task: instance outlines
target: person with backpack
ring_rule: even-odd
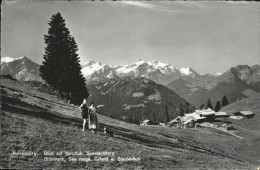
[[[85,131],[86,122],[88,121],[88,116],[89,118],[88,110],[87,101],[88,100],[84,99],[82,104],[81,104],[79,108],[80,108],[81,113],[83,121],[83,127],[82,131]]]

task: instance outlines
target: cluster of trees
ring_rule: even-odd
[[[140,123],[139,119],[141,119],[137,116],[140,115],[136,112],[134,113],[132,109],[132,113],[131,111],[129,118],[129,123],[139,124]]]
[[[89,94],[86,86],[85,79],[81,72],[81,67],[79,58],[77,52],[78,48],[74,38],[70,34],[70,32],[66,26],[65,21],[59,12],[51,17],[50,23],[48,23],[50,27],[47,35],[44,35],[45,44],[46,44],[45,50],[44,59],[40,68],[40,75],[47,84],[51,86],[58,91],[59,95],[65,97],[76,103],[82,102],[82,99],[87,98]]]
[[[210,108],[211,109],[216,111],[217,112],[218,111],[223,107],[229,104],[228,100],[226,96],[223,96],[221,104],[220,101],[217,101],[215,107],[213,108],[211,101],[211,99],[208,99],[207,101],[206,108]],[[203,103],[200,107],[200,109],[201,109],[205,108],[205,106]]]
[[[155,110],[148,107],[148,109],[145,109],[141,107],[137,108],[132,108],[131,111],[130,110],[126,119],[123,119],[123,117],[121,117],[121,120],[126,121],[130,123],[138,124],[143,120],[148,119],[153,123],[155,124],[159,122],[163,122],[167,123],[168,122],[174,117],[174,113],[173,110],[169,110],[168,104],[163,106],[159,107],[156,109]],[[192,105],[188,104],[186,105],[190,106]]]

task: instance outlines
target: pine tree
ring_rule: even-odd
[[[185,102],[185,110],[184,108],[185,113],[190,113],[190,104],[187,102]]]
[[[196,109],[196,107],[192,106],[191,111],[191,113],[195,111]]]
[[[207,104],[207,108],[209,108],[213,110],[213,107],[211,103],[211,99],[208,99]]]
[[[133,109],[131,113],[130,112],[129,123],[133,123]]]
[[[85,79],[81,72],[81,67],[79,63],[79,60],[77,52],[78,48],[74,38],[70,34],[69,30],[66,27],[65,21],[59,12],[51,17],[51,21],[48,23],[50,27],[47,35],[44,35],[46,46],[45,51],[44,60],[40,68],[40,76],[44,79],[46,83],[50,85],[59,91],[59,94],[63,93],[70,94],[70,97],[75,98],[76,102],[80,102],[83,98],[87,98],[89,94],[88,95],[88,90],[86,86]]]
[[[226,96],[223,96],[222,103],[222,107],[223,107],[229,104],[228,100]]]
[[[166,104],[165,109],[165,123],[169,122],[169,115],[168,110],[168,106]]]
[[[184,111],[183,106],[184,105],[180,104],[179,112],[179,116],[182,116],[180,117],[184,116]]]
[[[139,124],[136,112],[135,115],[134,123],[136,124]]]
[[[219,101],[217,101],[215,108],[216,113],[217,112],[221,109],[221,105]]]

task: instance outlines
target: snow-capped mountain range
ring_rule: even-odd
[[[258,64],[253,66],[241,65],[236,66],[229,69],[221,75],[213,75],[209,74],[203,75],[198,74],[197,72],[190,68],[176,68],[170,65],[156,61],[149,61],[147,62],[139,60],[131,64],[120,66],[111,66],[97,62],[91,61],[82,65],[82,73],[85,77],[88,85],[99,83],[104,83],[110,80],[114,80],[118,81],[121,79],[129,77],[132,78],[138,78],[142,77],[153,81],[156,83],[161,84],[174,91],[181,97],[193,105],[198,106],[209,98],[211,98],[213,104],[222,97],[226,95],[229,101],[232,102],[244,97],[243,91],[248,89],[260,93],[260,65]],[[42,80],[39,74],[39,65],[28,58],[24,56],[19,58],[5,57],[1,57],[1,74],[9,74],[17,80],[25,81],[29,81],[33,80],[38,81]]]
[[[181,68],[179,69],[172,66],[171,65],[156,61],[150,61],[146,62],[142,60],[139,60],[131,64],[120,66],[111,66],[97,62],[91,61],[86,63],[82,65],[82,73],[86,79],[87,83],[95,82],[100,81],[104,81],[108,80],[112,78],[135,77],[144,77],[152,80],[158,83],[162,84],[166,84],[174,80],[184,76],[186,77],[195,78],[200,77],[200,75],[190,68]],[[41,80],[39,73],[39,64],[35,63],[28,58],[24,56],[19,58],[5,57],[1,57],[1,70],[3,74],[10,74],[15,78],[19,80]]]
[[[192,69],[190,68],[181,68],[179,69],[174,67],[169,64],[162,63],[157,61],[150,61],[146,62],[142,60],[139,60],[129,65],[117,66],[108,66],[108,65],[97,62],[92,61],[85,63],[82,67],[82,72],[83,74],[86,78],[87,82],[100,81],[104,81],[113,78],[120,78],[129,76],[132,77],[144,77],[152,80],[158,83],[162,84],[166,84],[170,82],[171,81],[183,76],[193,78],[200,77],[200,75]]]

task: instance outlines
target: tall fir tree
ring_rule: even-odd
[[[190,113],[190,104],[187,102],[185,102],[185,107],[184,112],[186,113]]]
[[[217,101],[215,108],[216,113],[217,112],[221,109],[221,105],[219,101]]]
[[[222,103],[222,107],[223,107],[229,104],[228,100],[226,96],[223,96]]]
[[[203,104],[201,105],[200,105],[199,109],[201,109],[201,110],[205,108],[205,105]]]
[[[183,106],[184,105],[180,104],[179,112],[179,116],[182,116],[180,117],[184,116],[184,111]]]
[[[153,112],[153,121],[156,122],[156,114],[157,113]]]
[[[141,122],[139,122],[137,113],[135,113],[135,118],[134,122],[135,124],[139,124]]]
[[[213,105],[212,107],[211,99],[208,99],[207,104],[207,108],[209,108],[213,110]]]
[[[47,35],[44,35],[46,46],[45,51],[44,60],[40,68],[40,75],[46,82],[46,83],[50,85],[59,91],[59,94],[64,93],[69,94],[72,100],[78,103],[84,98],[87,98],[89,94],[86,86],[85,79],[81,72],[81,67],[77,52],[78,48],[74,38],[70,34],[70,32],[66,26],[65,21],[59,12],[51,17],[50,23],[48,23],[50,27]]]
[[[133,123],[133,110],[130,114],[129,121],[129,123]]]
[[[165,123],[169,122],[169,115],[168,110],[168,106],[166,104],[165,109]]]

